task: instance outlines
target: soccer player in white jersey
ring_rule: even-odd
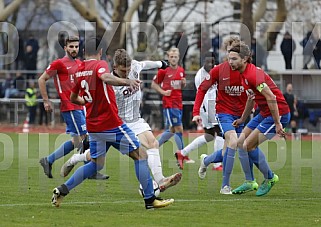
[[[215,84],[208,89],[204,98],[203,103],[200,109],[201,122],[204,128],[205,134],[198,137],[194,140],[187,146],[176,153],[179,153],[178,158],[184,159],[180,156],[187,156],[190,152],[215,139],[214,148],[214,152],[223,149],[224,143],[224,139],[220,136],[222,136],[220,128],[216,119],[215,118],[216,113],[215,108],[217,89],[217,85]],[[215,60],[214,53],[209,52],[204,55],[204,65],[200,68],[196,74],[195,79],[195,85],[197,90],[203,80],[210,78],[209,72],[215,64]],[[218,163],[214,163],[214,167],[213,170],[222,170],[221,162],[216,162]],[[183,163],[183,161],[179,163]]]
[[[140,89],[132,91],[128,86],[114,86],[114,88],[118,110],[118,114],[127,125],[138,137],[141,144],[146,150],[148,157],[147,159],[149,167],[155,180],[159,185],[161,191],[164,191],[168,188],[177,184],[181,180],[182,174],[180,173],[173,174],[172,176],[166,177],[163,176],[159,152],[158,142],[154,136],[149,125],[141,116],[139,112],[142,95]],[[162,61],[140,61],[132,60],[124,49],[118,49],[115,53],[113,61],[114,61],[114,68],[113,75],[123,78],[134,79],[139,79],[140,73],[141,71],[155,68],[165,68],[168,66],[166,62]],[[79,161],[83,161],[84,154],[88,160],[88,151],[81,155],[77,154],[70,158],[63,167],[67,171],[69,170],[68,166],[70,167],[75,165]]]

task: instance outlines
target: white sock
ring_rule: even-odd
[[[147,162],[148,160],[148,165],[151,171],[155,181],[159,184],[164,177],[162,171],[162,167],[160,159],[159,150],[154,148],[155,149],[149,149],[146,151],[148,156]]]
[[[70,162],[75,165],[80,162],[88,161],[87,160],[87,158],[86,157],[88,152],[90,152],[90,150],[88,149],[82,154],[75,154],[71,157]]]
[[[213,163],[214,168],[217,168],[221,166],[223,164],[220,162],[218,163]]]
[[[200,136],[195,139],[181,151],[181,152],[183,156],[187,156],[191,151],[196,149],[207,143],[205,137],[205,135],[201,135],[203,136]]]
[[[214,144],[214,152],[219,150],[222,149],[223,149],[225,140],[221,137],[217,136],[216,136]]]

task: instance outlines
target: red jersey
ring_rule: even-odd
[[[78,72],[75,73],[76,78],[77,82],[75,86],[72,90],[74,93],[83,95],[86,102],[86,123],[88,132],[100,132],[112,129],[124,124],[118,115],[118,110],[117,108],[115,94],[112,86],[105,83],[100,79],[101,75],[109,72],[108,65],[105,61],[92,59],[90,60],[85,60],[79,68]]]
[[[254,91],[255,96],[254,100],[257,104],[260,109],[260,113],[263,117],[272,116],[265,97],[261,93],[258,89],[259,85],[265,83],[276,97],[276,99],[279,111],[279,115],[283,115],[289,113],[289,108],[287,103],[282,93],[276,85],[270,76],[261,69],[257,67],[253,64],[247,64],[245,71],[241,74],[243,79],[243,83],[245,88],[247,92],[253,93]]]
[[[82,110],[83,108],[82,106],[71,103],[70,98],[71,90],[72,88],[75,84],[74,75],[78,68],[81,63],[81,61],[77,59],[73,59],[67,56],[64,57],[56,60],[51,63],[46,70],[46,72],[50,77],[54,77],[54,81],[55,87],[59,96],[61,100],[61,103],[60,108],[62,112],[73,110]]]
[[[171,95],[169,96],[163,96],[162,98],[163,104],[163,108],[176,108],[182,110],[182,86],[181,79],[186,77],[185,72],[183,68],[179,66],[175,69],[169,67],[165,69],[159,69],[158,74],[154,77],[153,81],[156,83],[160,85],[163,90],[171,90]]]
[[[247,100],[247,96],[244,88],[242,82],[242,77],[238,71],[233,71],[227,61],[216,66],[209,72],[210,76],[204,80],[198,88],[195,100],[193,111],[193,116],[199,115],[200,109],[205,95],[207,91],[213,84],[217,83],[217,88],[218,92],[216,102],[216,114],[228,114],[236,116],[241,116],[243,112]]]

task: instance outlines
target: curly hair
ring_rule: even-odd
[[[240,56],[243,60],[246,57],[248,57],[247,62],[250,63],[252,62],[252,54],[250,49],[249,46],[244,43],[245,42],[239,41],[241,42],[236,42],[232,43],[230,50],[227,52],[235,52],[239,53]]]

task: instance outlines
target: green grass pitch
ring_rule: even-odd
[[[58,175],[62,165],[71,155],[55,162],[53,170],[54,179],[47,178],[38,162],[39,158],[49,154],[64,141],[68,139],[68,135],[46,134],[20,134],[0,133],[0,226],[189,226],[321,226],[321,141],[286,141],[282,140],[266,142],[261,146],[267,157],[271,167],[278,175],[280,180],[265,197],[256,197],[254,191],[243,195],[220,195],[221,172],[212,171],[210,166],[205,180],[199,180],[197,172],[199,165],[199,154],[212,152],[213,142],[191,153],[190,157],[195,160],[196,164],[185,164],[182,181],[176,186],[161,194],[165,198],[174,198],[175,202],[172,206],[158,210],[150,211],[145,210],[143,201],[138,192],[138,183],[135,176],[133,161],[111,148],[107,154],[106,165],[102,172],[110,175],[110,179],[106,181],[87,180],[73,190],[64,200],[60,208],[51,207],[52,189],[66,181]],[[163,163],[163,170],[165,177],[178,171],[174,156],[175,147],[170,140],[161,149],[161,156]],[[231,186],[235,189],[244,179],[237,155],[231,179]],[[256,178],[259,184],[263,180],[261,174],[255,169]],[[192,140],[185,137],[185,144]]]

